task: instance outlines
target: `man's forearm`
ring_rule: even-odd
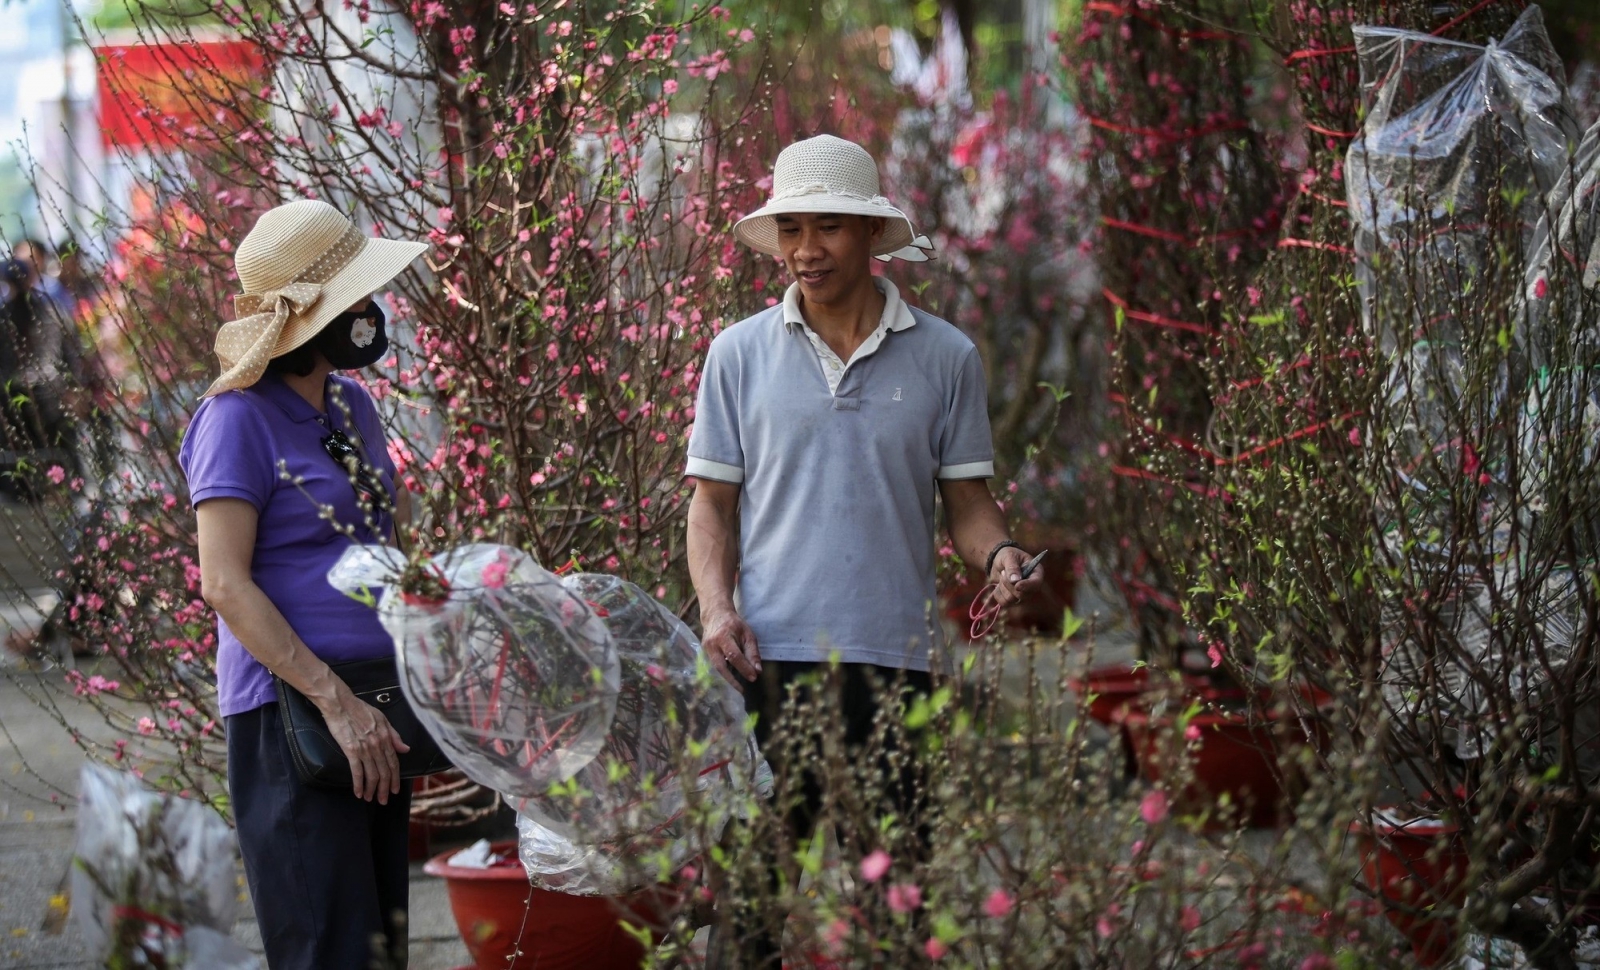
[[[701,492],[709,483],[701,483],[691,501],[687,519],[687,555],[691,581],[696,591],[702,618],[721,612],[733,610],[733,596],[738,557],[736,524],[737,504],[713,499]]]
[[[952,542],[958,555],[971,567],[982,571],[989,553],[1000,543],[1010,538],[1009,531],[1004,515],[988,490],[987,483],[981,480],[942,483],[941,492],[945,502],[947,523]]]

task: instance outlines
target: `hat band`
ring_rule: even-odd
[[[358,225],[352,222],[336,241],[308,264],[294,279],[292,283],[321,285],[326,283],[347,266],[360,253],[368,238]],[[234,297],[235,311],[241,317],[261,312],[276,300],[276,295],[285,288],[276,288],[265,293],[249,293],[239,294]]]
[[[841,197],[881,207],[894,208],[889,200],[881,195],[867,195],[833,187],[826,184],[817,183],[785,189],[773,195],[769,201],[768,206],[794,198],[815,195],[825,195]]]

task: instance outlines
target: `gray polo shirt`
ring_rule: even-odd
[[[781,660],[824,660],[835,650],[843,661],[927,670],[931,648],[943,643],[935,608],[935,481],[988,478],[994,471],[982,362],[973,343],[951,324],[904,304],[891,282],[875,280],[887,298],[883,322],[847,365],[833,393],[799,310],[796,285],[783,303],[731,326],[713,340],[703,369],[685,473],[691,476],[741,485],[739,598],[741,613],[758,638],[762,657]]]

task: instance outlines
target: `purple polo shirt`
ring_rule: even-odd
[[[395,647],[373,611],[328,584],[327,572],[353,541],[372,542],[381,538],[365,525],[349,476],[325,451],[321,441],[333,426],[359,442],[363,453],[392,495],[395,471],[374,403],[355,380],[334,374],[328,382],[328,413],[320,412],[279,378],[268,373],[250,388],[222,393],[201,403],[186,433],[179,456],[195,507],[212,498],[235,498],[250,502],[259,513],[251,576],[314,654],[329,664],[392,655]],[[219,617],[219,642],[216,667],[220,713],[226,717],[276,701],[272,678]],[[318,513],[320,507],[332,507],[334,521],[355,526],[355,541]],[[393,526],[386,514],[376,528],[386,540]],[[335,401],[335,395],[349,407],[349,419]]]

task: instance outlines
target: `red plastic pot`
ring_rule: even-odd
[[[1223,794],[1243,812],[1242,818],[1250,827],[1274,827],[1287,820],[1280,818],[1282,787],[1277,770],[1279,745],[1271,723],[1249,722],[1243,714],[1204,712],[1195,715],[1187,722],[1200,732],[1194,744],[1180,749],[1163,743],[1162,737],[1174,728],[1175,719],[1169,715],[1153,719],[1148,712],[1131,708],[1125,711],[1121,720],[1132,745],[1142,776],[1158,782],[1169,773],[1163,759],[1168,752],[1181,750],[1192,762],[1194,780],[1179,797],[1180,805],[1191,808],[1216,802]]]
[[[1147,710],[1142,696],[1154,692],[1162,685],[1152,684],[1150,667],[1112,664],[1091,669],[1082,676],[1068,679],[1069,687],[1081,697],[1089,697],[1087,713],[1094,720],[1108,726],[1121,724],[1123,714],[1132,709]],[[1209,703],[1241,703],[1247,699],[1247,693],[1238,687],[1219,687],[1201,678],[1185,675],[1182,680],[1184,692]]]
[[[423,867],[427,874],[445,879],[452,911],[462,937],[477,970],[638,970],[647,955],[640,943],[620,926],[623,919],[648,927],[663,925],[680,896],[669,888],[620,897],[567,895],[532,887],[521,864],[477,869],[450,866],[447,860],[454,851],[436,856]],[[516,854],[516,842],[500,842],[492,847],[497,854]]]
[[[1149,669],[1145,667],[1132,668],[1125,664],[1116,664],[1096,668],[1087,672],[1082,678],[1069,679],[1069,687],[1081,697],[1088,697],[1087,713],[1094,720],[1109,727],[1119,725],[1124,712],[1139,703],[1139,698],[1150,689]]]
[[[1375,897],[1382,902],[1386,917],[1410,942],[1418,964],[1427,967],[1437,966],[1453,952],[1457,936],[1451,916],[1438,914],[1437,908],[1455,909],[1464,901],[1470,860],[1457,826],[1435,819],[1417,819],[1402,823],[1355,821],[1349,831],[1357,837],[1361,848],[1363,878]]]

